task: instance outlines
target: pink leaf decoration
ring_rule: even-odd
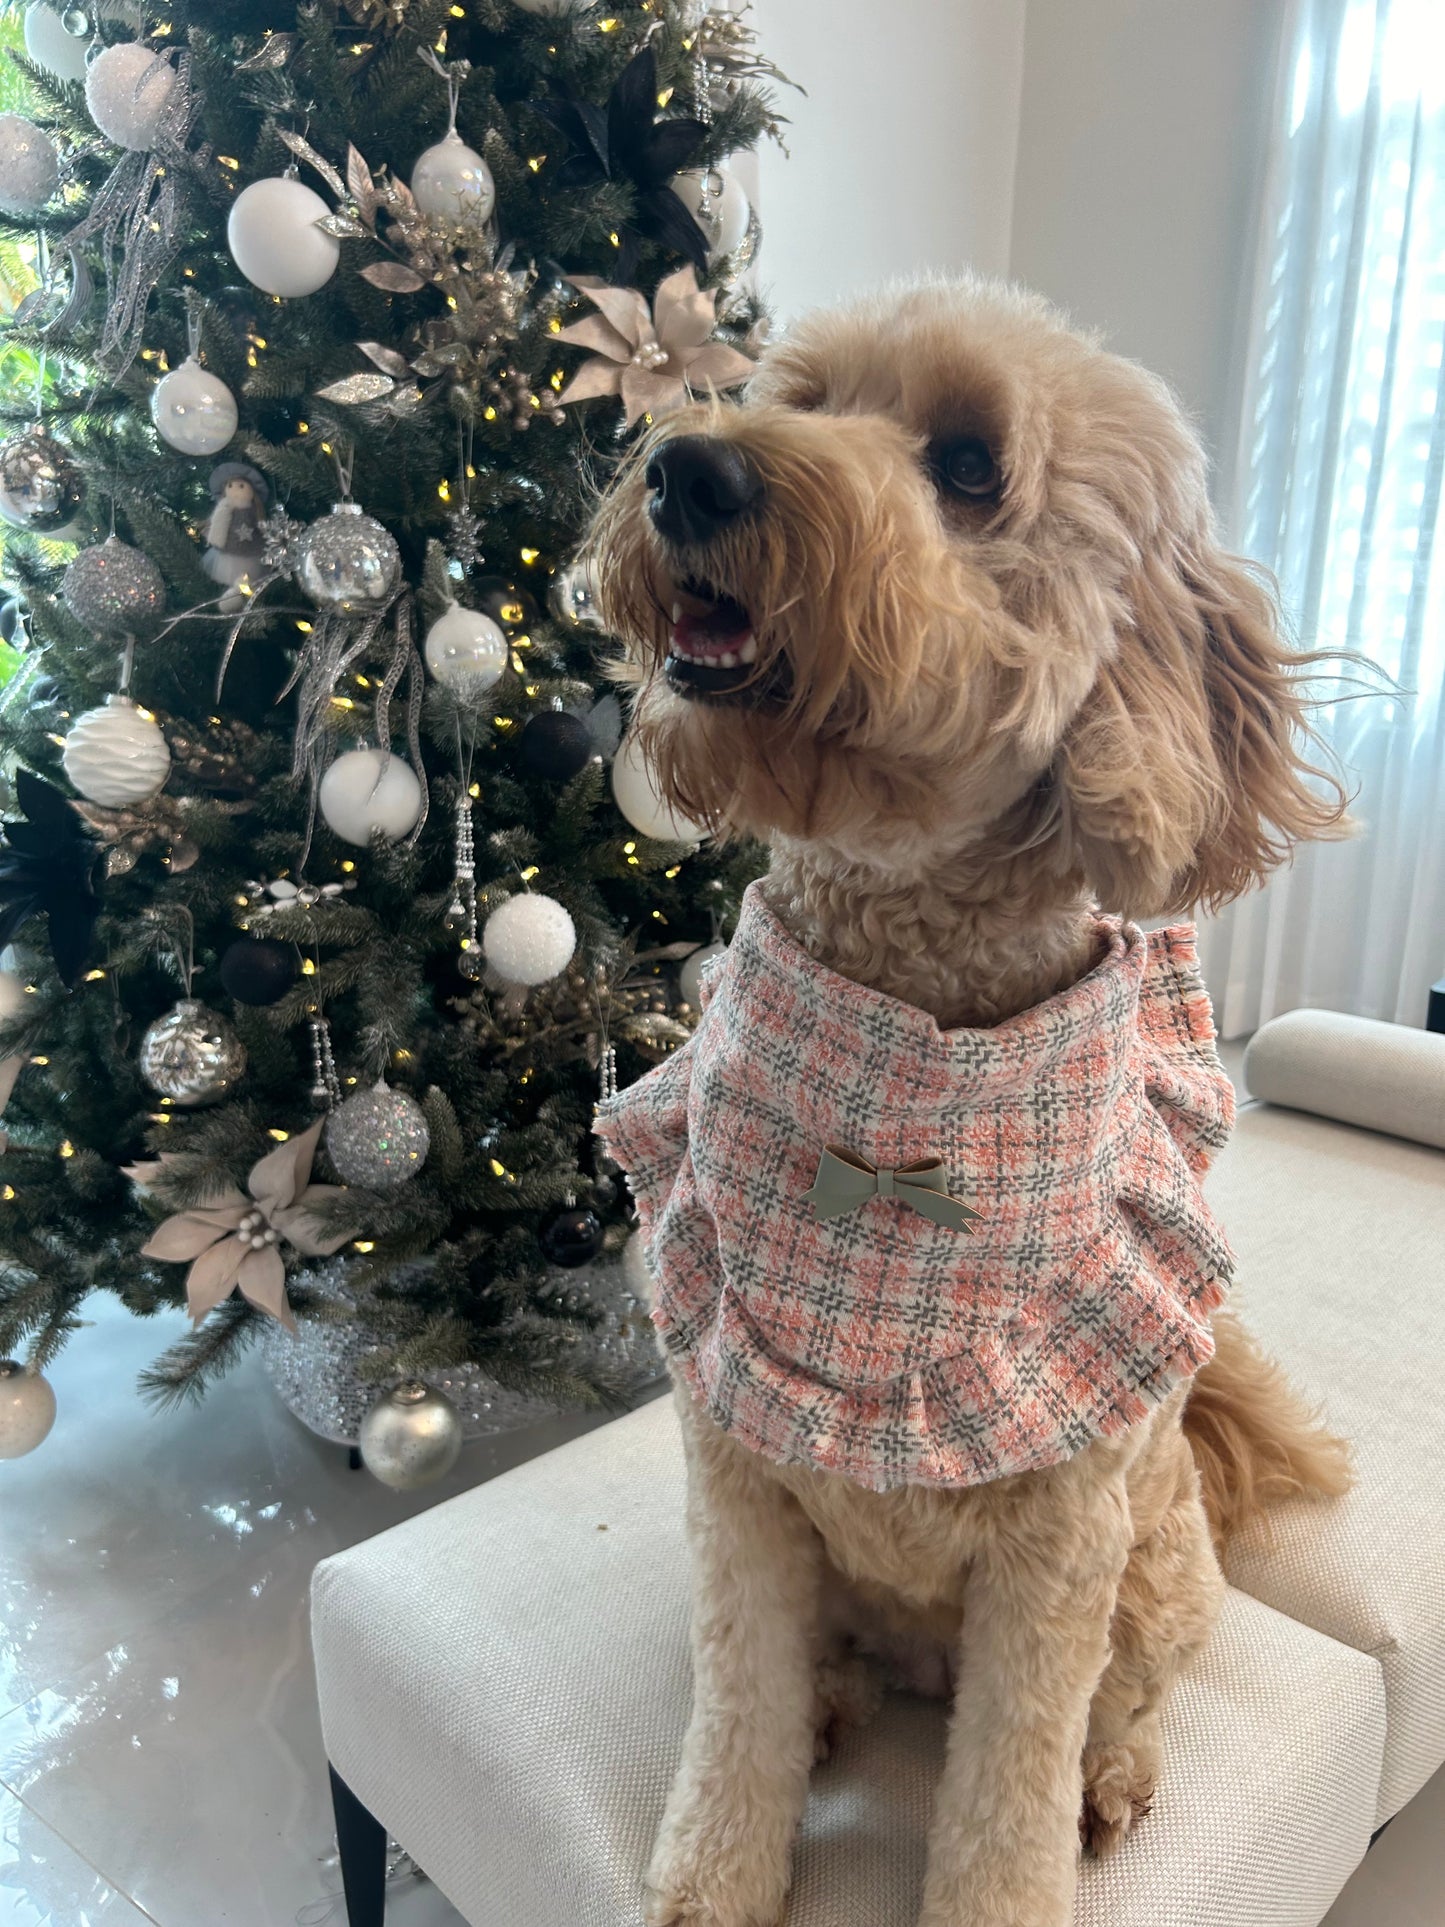
[[[231,1235],[203,1252],[192,1265],[186,1281],[189,1313],[194,1323],[199,1324],[212,1309],[230,1295],[249,1248],[236,1237]]]
[[[235,1205],[181,1212],[158,1225],[142,1249],[142,1255],[168,1262],[189,1262],[236,1230],[248,1207],[242,1202]]]
[[[237,1280],[241,1293],[249,1302],[276,1319],[292,1333],[297,1328],[285,1294],[285,1267],[279,1252],[273,1244],[260,1249],[250,1248],[241,1262]]]
[[[624,367],[598,357],[583,364],[558,397],[559,406],[565,406],[570,402],[587,399],[601,395],[619,393]]]
[[[335,1231],[326,1230],[316,1208],[344,1195],[344,1186],[309,1185],[291,1206],[276,1210],[271,1216],[271,1224],[295,1250],[306,1256],[331,1255],[356,1234],[354,1226]]]
[[[308,1184],[315,1152],[325,1120],[320,1117],[307,1131],[289,1139],[258,1161],[253,1167],[247,1179],[247,1189],[270,1221],[278,1210],[291,1206]]]

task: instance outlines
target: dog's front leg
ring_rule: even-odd
[[[764,1462],[729,1439],[679,1391],[688,1466],[688,1523],[692,1562],[694,1703],[682,1757],[647,1878],[644,1917],[649,1927],[775,1927],[787,1895],[793,1839],[804,1808],[814,1751],[815,1674],[821,1550],[815,1531]]]
[[[1082,1754],[1091,1699],[1108,1660],[1109,1625],[1131,1535],[1122,1478],[1109,1474],[1101,1480],[1061,1477],[1055,1489],[1021,1494],[1017,1510],[1001,1514],[974,1561],[965,1590],[962,1651],[945,1765],[935,1806],[921,1927],[1071,1927],[1077,1873]]]

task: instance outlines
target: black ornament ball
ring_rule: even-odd
[[[551,1263],[566,1268],[580,1267],[595,1258],[601,1248],[603,1232],[601,1222],[593,1211],[584,1207],[565,1209],[546,1224],[540,1233],[540,1243],[544,1254]]]
[[[537,713],[529,720],[522,731],[518,752],[519,769],[526,776],[564,783],[580,772],[595,753],[595,745],[585,720],[566,711],[550,710]]]
[[[222,956],[219,973],[223,987],[238,1003],[259,1007],[273,1005],[291,988],[298,974],[297,954],[294,945],[267,938],[244,937],[234,942]]]
[[[478,579],[470,585],[469,602],[500,625],[510,638],[527,631],[540,619],[537,602],[526,590],[500,576],[488,575]]]

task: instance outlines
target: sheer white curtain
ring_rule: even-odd
[[[1356,648],[1386,669],[1406,693],[1343,703],[1322,712],[1321,725],[1357,785],[1361,836],[1351,844],[1305,848],[1284,875],[1201,927],[1202,958],[1224,1035],[1241,1035],[1280,1011],[1308,1003],[1421,1025],[1429,983],[1445,972],[1445,545],[1442,518],[1445,436],[1445,0],[1294,0],[1286,32],[1271,169],[1265,197],[1235,480],[1225,515],[1235,544],[1273,568],[1301,643]]]

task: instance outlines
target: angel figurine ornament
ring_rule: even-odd
[[[207,574],[224,588],[217,606],[229,614],[242,608],[250,592],[249,574],[264,561],[263,525],[270,506],[270,490],[266,479],[257,468],[242,462],[230,461],[219,464],[212,472],[208,483],[215,505],[205,529],[208,546],[202,559]]]

